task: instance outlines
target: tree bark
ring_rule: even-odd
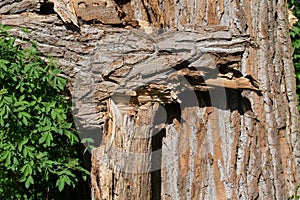
[[[68,79],[74,105],[74,118],[81,137],[93,137],[98,147],[92,151],[92,199],[287,199],[295,194],[299,180],[300,157],[299,132],[299,123],[291,43],[289,37],[287,3],[283,1],[259,0],[232,1],[224,0],[210,1],[168,0],[160,1],[156,0],[82,1],[70,1],[74,7],[70,15],[60,12],[67,1],[13,1],[0,2],[0,23],[13,26],[11,33],[22,38],[15,44],[27,47],[26,41],[33,39],[37,41],[39,48],[44,54],[55,57]],[[23,27],[31,31],[27,34],[21,31]]]

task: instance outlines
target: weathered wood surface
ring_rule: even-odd
[[[69,87],[73,96],[75,120],[79,129],[83,134],[87,132],[103,133],[102,137],[96,137],[101,144],[93,153],[92,185],[93,199],[286,199],[294,194],[296,184],[299,179],[300,155],[297,101],[295,93],[295,82],[288,31],[287,8],[283,1],[274,2],[269,0],[243,1],[198,1],[179,0],[151,1],[147,0],[95,1],[98,5],[88,10],[94,2],[90,1],[73,2],[75,14],[82,18],[77,21],[79,29],[63,24],[62,20],[76,26],[70,17],[65,18],[56,14],[50,9],[53,2],[57,5],[66,5],[66,1],[59,1],[65,4],[56,4],[52,1],[15,1],[0,2],[1,23],[15,26],[10,32],[21,37],[25,40],[33,39],[37,41],[41,51],[58,59],[58,63],[70,81]],[[20,28],[25,27],[32,32],[25,35]],[[96,10],[102,10],[106,15]]]

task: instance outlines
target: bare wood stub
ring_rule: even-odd
[[[103,24],[122,24],[122,15],[123,14],[118,11],[118,5],[112,0],[73,0],[73,2],[75,6],[76,14],[79,19],[84,21],[88,21],[99,22]]]
[[[77,18],[75,11],[74,4],[72,0],[49,0],[50,3],[51,1],[54,5],[54,9],[64,22],[68,24],[72,24],[78,27],[79,27],[78,21]]]

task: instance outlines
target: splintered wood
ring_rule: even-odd
[[[54,4],[54,9],[61,18],[65,23],[72,24],[78,27],[80,27],[79,26],[76,13],[75,14],[75,9],[74,2],[71,0],[50,0],[48,1]]]
[[[121,21],[122,14],[118,12],[118,8],[116,3],[112,0],[83,0],[85,1],[79,0],[73,0],[73,4],[75,5],[76,14],[79,19],[84,21],[88,21],[99,22],[105,24],[122,24],[122,19]]]

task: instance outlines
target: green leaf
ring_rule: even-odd
[[[60,69],[55,69],[51,72],[55,75],[56,75],[62,72]]]
[[[33,77],[37,79],[38,77],[39,79],[39,75],[38,71],[37,71],[33,69],[32,71],[33,73]]]
[[[67,183],[69,185],[71,185],[71,181],[69,177],[66,175],[64,175],[63,178],[66,184]]]
[[[2,59],[0,59],[0,69],[1,69],[5,72],[9,71],[8,70],[7,66],[6,65],[10,63],[10,61]]]
[[[27,178],[27,176],[23,175],[19,180],[19,182],[24,182]]]
[[[52,110],[51,113],[51,118],[55,120],[57,115],[56,111],[54,110]]]
[[[79,142],[79,140],[77,136],[78,135],[76,135],[71,131],[65,130],[64,133],[69,139],[71,144],[73,144],[75,142]]]
[[[18,116],[19,119],[23,117],[21,112],[19,112],[17,116]]]
[[[4,96],[4,100],[8,103],[13,103],[13,101],[12,97],[10,97],[6,96],[5,98]]]
[[[8,150],[3,153],[2,154],[0,158],[0,161],[4,161],[8,156],[10,154],[10,150]]]
[[[31,115],[30,114],[26,112],[22,112],[22,115],[26,117],[27,118],[31,118]]]
[[[26,138],[22,140],[21,145],[25,145],[29,140],[29,138]]]
[[[30,183],[33,184],[34,184],[34,180],[32,176],[29,176],[28,178]]]
[[[67,175],[72,176],[70,177],[75,177],[74,172],[73,174],[70,170],[66,170],[64,173]]]
[[[27,146],[25,147],[31,151],[34,151],[35,149],[35,147],[31,146]]]
[[[66,79],[61,77],[57,77],[57,82],[59,89],[63,90],[65,86],[66,82]]]
[[[0,112],[0,116],[4,116],[6,113],[6,109],[5,108],[7,107],[2,107],[4,108],[1,108]]]
[[[20,87],[20,92],[23,93],[25,89],[24,87]]]
[[[26,118],[26,117],[23,116],[22,121],[26,127],[27,125],[28,127],[28,122]]]
[[[64,189],[65,183],[64,179],[61,177],[57,180],[56,185],[58,187],[59,191],[62,191]]]
[[[48,125],[46,126],[45,126],[40,130],[44,132],[47,131],[48,131],[52,128]]]
[[[31,68],[31,65],[27,65],[29,64],[25,65],[23,72],[23,73],[27,73]]]
[[[81,141],[81,143],[94,143],[94,142],[93,138],[83,138]]]
[[[30,181],[29,183],[28,178],[25,183],[25,187],[28,189],[30,186]]]
[[[32,163],[28,163],[26,164],[20,169],[22,173],[23,171],[24,175],[24,176],[28,176],[28,175],[32,174],[33,170],[32,168],[33,164]]]
[[[6,159],[5,166],[10,166],[11,162],[11,157],[12,153],[10,151],[9,154],[8,154]]]
[[[14,156],[13,161],[14,165],[19,165],[19,162],[17,158],[15,157]]]
[[[0,96],[4,95],[8,93],[8,90],[6,89],[1,89],[0,92]]]
[[[55,106],[57,102],[56,101],[52,101],[49,105],[50,108],[55,108]]]
[[[44,157],[45,156],[44,153],[39,152],[36,156],[38,160],[39,159],[40,159]]]
[[[45,142],[47,137],[48,137],[46,133],[43,133],[42,137],[39,139],[39,142],[40,144]]]
[[[21,152],[22,150],[22,145],[20,143],[18,146],[18,151]]]
[[[21,28],[21,29],[23,33],[28,34],[32,33],[31,32],[30,30],[24,27]]]
[[[73,124],[71,123],[65,123],[63,126],[64,129],[70,129],[71,128]]]
[[[0,118],[0,124],[3,128],[4,124],[4,121],[1,115]]]
[[[33,180],[32,176],[28,176],[28,177],[25,183],[25,187],[28,189],[32,183],[33,184],[34,184],[34,180]]]
[[[28,152],[27,148],[23,148],[23,157],[27,157]]]
[[[40,145],[41,143],[45,143],[45,146],[50,146],[53,139],[52,133],[49,131],[46,132],[45,131],[40,139],[39,140]]]
[[[13,28],[10,26],[5,25],[1,25],[0,27],[1,31],[7,31]]]

